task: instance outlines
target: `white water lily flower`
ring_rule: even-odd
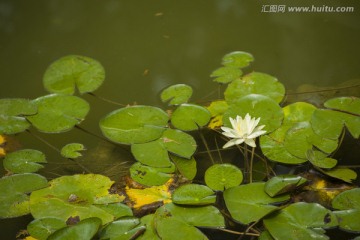
[[[240,144],[244,142],[248,145],[252,147],[256,147],[255,141],[254,139],[259,136],[267,132],[264,130],[262,130],[266,125],[257,126],[261,118],[254,119],[256,118],[251,118],[251,116],[247,113],[244,119],[242,117],[238,116],[234,119],[230,117],[229,119],[233,128],[223,127],[220,128],[224,131],[222,134],[232,139],[225,144],[222,148],[228,148],[228,147]]]

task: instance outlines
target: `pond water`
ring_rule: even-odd
[[[107,0],[98,1],[92,0],[49,0],[27,1],[0,0],[0,80],[2,85],[0,89],[0,98],[19,97],[32,99],[47,94],[42,85],[42,75],[49,64],[60,57],[71,54],[77,54],[91,57],[101,62],[106,70],[106,81],[94,94],[125,104],[138,103],[152,105],[161,105],[158,94],[166,86],[177,83],[186,83],[194,88],[193,101],[200,101],[216,98],[217,94],[209,95],[218,89],[209,76],[212,71],[220,66],[221,58],[227,53],[238,50],[249,52],[255,56],[255,62],[247,71],[255,70],[276,76],[288,89],[295,90],[305,83],[322,87],[329,87],[338,85],[344,82],[360,78],[359,58],[360,54],[360,2],[356,0],[314,0],[298,1],[232,0],[219,0],[167,1],[161,0],[141,1]],[[263,7],[270,4],[293,6],[328,6],[354,7],[354,12],[344,13],[329,13],[325,12],[311,13],[276,13],[262,12]],[[106,114],[119,107],[101,101],[90,96],[84,96],[91,106],[90,114],[81,126],[99,135],[98,120]],[[53,144],[60,147],[69,142],[82,142],[91,150],[99,146],[99,141],[76,129],[71,132],[59,135],[38,134]],[[50,148],[23,132],[18,138],[24,147],[38,149],[47,154],[49,163],[59,161],[59,156]],[[16,232],[25,225],[15,220],[0,220],[0,239],[13,239]],[[105,146],[103,149],[112,153],[114,158],[129,158],[125,151],[115,152]],[[56,172],[59,166],[50,163],[47,172]],[[360,95],[360,87],[351,89],[353,95]]]

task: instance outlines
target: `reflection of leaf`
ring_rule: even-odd
[[[42,168],[44,166],[38,163],[46,163],[45,155],[41,152],[36,150],[30,149],[24,149],[9,154],[6,156],[3,162],[5,170],[6,169],[14,173],[18,173],[35,172]]]
[[[211,189],[216,190],[222,191],[229,188],[240,185],[243,179],[243,175],[240,169],[235,166],[236,165],[228,164],[215,164],[206,170],[205,175],[205,179],[206,185],[210,187]]]
[[[95,90],[101,85],[105,78],[105,73],[104,69],[101,64],[97,61],[88,57],[74,55],[70,55],[61,58],[51,64],[47,69],[44,75],[43,82],[46,89],[50,92],[54,93],[73,94],[75,90],[76,85],[80,93],[91,92]]]
[[[161,99],[163,102],[170,101],[169,104],[171,105],[175,105],[185,103],[188,101],[192,94],[192,92],[193,92],[191,87],[185,84],[175,84],[177,85],[173,85],[163,90],[161,94]]]
[[[181,130],[187,131],[196,130],[200,127],[204,126],[209,122],[210,118],[210,112],[205,108],[201,106],[192,104],[182,104],[174,111],[171,117],[171,123],[177,128]]]

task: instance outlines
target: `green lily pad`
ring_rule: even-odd
[[[43,188],[47,186],[47,182],[46,178],[40,175],[31,173],[26,173],[22,174],[17,174],[9,176],[4,177],[0,179],[0,193],[1,191],[0,200],[0,218],[9,218],[21,216],[30,213],[29,202],[29,197],[27,194],[35,190]]]
[[[105,72],[103,66],[97,61],[88,57],[81,56],[75,55],[69,55],[61,58],[52,63],[47,69],[44,75],[43,79],[43,83],[46,90],[52,93],[73,94],[75,91],[75,85],[81,94],[88,92],[92,92],[96,90],[103,82],[105,78]]]
[[[334,168],[329,170],[321,169],[317,169],[319,170],[323,173],[329,176],[346,182],[350,183],[357,178],[357,173],[354,171],[348,168],[342,167],[336,167]]]
[[[328,158],[327,155],[322,152],[318,151],[310,150],[307,153],[307,158],[313,165],[317,167],[322,168],[330,169],[335,167],[337,163],[337,160],[332,158]]]
[[[214,82],[223,83],[228,83],[240,78],[243,72],[239,68],[230,66],[225,66],[227,67],[222,67],[215,70],[211,73],[210,77],[215,77]]]
[[[125,219],[120,219],[111,223],[101,230],[100,235],[100,239],[106,239],[123,240],[127,240],[134,239],[134,236],[139,233],[138,232],[146,230],[145,226],[139,226],[140,222],[141,221],[137,218],[123,218]]]
[[[271,198],[264,190],[265,183],[261,182],[253,183],[242,185],[227,189],[224,192],[224,198],[226,206],[230,213],[233,219],[237,220],[243,224],[248,224],[259,220],[267,215],[272,212],[277,210],[279,208],[270,204],[281,202],[283,202],[289,199],[289,195],[284,195]]]
[[[211,189],[219,191],[223,191],[226,189],[236,186],[240,185],[243,179],[243,175],[240,169],[235,166],[236,165],[228,164],[214,164],[214,165],[207,169],[205,173],[205,181],[206,185],[210,187]]]
[[[338,97],[340,98],[335,98],[328,100],[324,103],[324,106],[328,108],[346,112],[358,115],[360,115],[360,98],[354,97]]]
[[[66,158],[73,158],[71,159],[77,158],[83,155],[79,152],[86,150],[83,144],[77,143],[71,143],[66,145],[61,149],[61,155]]]
[[[262,231],[259,237],[259,240],[274,240],[274,239],[269,232],[270,231]]]
[[[167,129],[164,133],[160,140],[164,142],[164,145],[168,151],[174,154],[185,158],[189,158],[193,155],[196,150],[197,146],[196,142],[192,136],[188,134],[178,130],[171,129]]]
[[[215,207],[211,205],[203,206],[188,206],[190,207],[183,206],[179,206],[172,203],[169,203],[157,209],[154,219],[156,226],[157,221],[162,218],[169,216],[176,218],[192,226],[203,227],[207,227],[220,228],[225,227],[225,223],[224,218],[220,211]]]
[[[283,109],[284,115],[284,119],[283,124],[293,124],[306,121],[310,121],[314,112],[317,108],[313,105],[305,102],[295,102],[284,107]]]
[[[36,219],[29,223],[27,227],[27,230],[30,235],[35,238],[39,240],[46,240],[49,236],[50,235],[56,231],[67,226],[65,222],[61,219],[54,217],[50,217],[48,218],[42,218]]]
[[[207,186],[195,184],[187,184],[179,187],[175,190],[172,196],[172,198],[173,202],[177,204],[190,205],[206,205],[215,203],[216,199],[216,195],[214,195],[214,191],[207,187]]]
[[[41,97],[40,97],[32,101],[38,106],[38,111],[36,115],[28,116],[26,117],[32,124],[35,127],[40,131],[48,133],[57,133],[67,131],[74,127],[75,125],[80,123],[84,119],[88,112],[90,108],[88,103],[84,100],[78,97],[74,96],[60,95],[56,94],[53,94]]]
[[[182,104],[174,111],[171,117],[171,122],[173,126],[181,130],[187,131],[196,130],[200,127],[202,127],[206,125],[209,121],[211,116],[209,111],[205,108],[201,106],[192,104]]]
[[[127,144],[144,143],[152,141],[160,138],[165,130],[165,128],[169,119],[167,114],[162,110],[155,107],[138,105],[119,109],[112,112],[103,118],[100,122],[100,127],[105,137],[115,142]]]
[[[96,234],[102,223],[100,218],[92,217],[92,218],[88,218],[81,221],[75,225],[73,226],[69,226],[56,231],[48,237],[48,240],[55,240],[72,239],[91,240]]]
[[[320,228],[327,228],[337,226],[337,220],[333,213],[319,204],[315,203],[310,203],[298,202],[291,205],[281,210],[278,214],[270,216],[263,220],[266,228],[271,234],[275,239],[292,239],[297,240],[320,239],[329,239],[325,234],[324,236],[325,231]]]
[[[210,112],[212,117],[218,116],[219,115],[223,115],[226,111],[228,109],[228,105],[226,101],[221,100],[219,101],[215,101],[211,102],[211,103],[207,108]]]
[[[254,57],[249,53],[241,51],[235,51],[225,55],[222,59],[222,63],[224,66],[228,66],[242,68],[247,67],[253,60],[254,62]]]
[[[196,161],[193,157],[189,159],[188,159],[173,155],[171,155],[171,159],[175,165],[177,170],[181,173],[180,174],[189,180],[193,180],[195,177],[197,173],[197,165]]]
[[[97,205],[97,207],[111,214],[117,219],[121,217],[129,217],[133,216],[133,213],[131,208],[124,204],[120,202],[116,202],[118,203],[113,203],[101,205]]]
[[[140,223],[141,221],[141,225],[146,227],[146,231],[137,239],[142,240],[160,240],[156,232],[153,221],[154,217],[154,214],[149,214],[141,218]]]
[[[164,103],[165,102],[169,101],[169,104],[172,105],[176,105],[186,103],[190,98],[193,92],[192,88],[189,86],[185,84],[175,84],[177,85],[173,85],[165,89],[161,92],[161,99]]]
[[[229,117],[235,118],[237,115],[244,116],[248,113],[253,117],[257,118],[261,118],[259,125],[265,125],[264,129],[269,133],[280,127],[281,123],[283,119],[283,110],[275,101],[268,97],[262,95],[254,94],[250,94],[232,102],[229,106],[229,109],[224,113],[223,117],[224,127],[231,127],[231,124],[229,120]]]
[[[26,99],[0,99],[0,134],[14,134],[22,132],[29,128],[31,125],[26,120],[24,116],[36,114],[37,110],[36,105],[32,102]]]
[[[258,94],[266,96],[272,99],[279,104],[283,100],[285,93],[285,89],[283,85],[274,77],[267,74],[257,72],[253,72],[244,76],[240,79],[236,79],[230,83],[224,93],[225,97],[225,100],[229,103],[235,102],[239,99],[247,95],[252,94]]]
[[[273,197],[293,190],[307,181],[306,179],[301,177],[302,176],[290,175],[279,175],[272,178],[266,182],[264,190],[271,197]]]
[[[107,177],[95,174],[86,174],[84,175],[63,176],[52,180],[49,187],[32,192],[30,196],[30,200],[31,214],[36,218],[51,217],[55,216],[65,221],[71,217],[79,216],[80,220],[92,217],[97,217],[101,219],[103,224],[105,224],[114,220],[115,216],[107,211],[98,207],[98,205],[122,202],[125,198],[117,194],[112,194],[108,192],[114,182]]]
[[[130,171],[131,178],[137,182],[146,186],[157,186],[165,184],[172,176],[172,174],[175,170],[175,165],[170,166],[172,167],[164,168],[159,168],[151,167],[144,165],[140,163],[136,163],[131,166]]]
[[[24,149],[18,151],[7,154],[4,160],[3,159],[4,168],[9,171],[13,173],[26,173],[35,172],[44,167],[43,165],[38,163],[46,163],[45,155],[41,152],[36,150],[30,149]]]

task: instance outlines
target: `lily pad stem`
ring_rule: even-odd
[[[249,182],[252,183],[252,182],[253,174],[252,176],[253,168],[253,163],[254,155],[255,147],[252,147],[251,156],[249,170]]]
[[[86,93],[92,96],[105,102],[120,106],[125,107],[127,106],[124,104],[119,103],[105,98],[94,94],[95,93],[90,92]]]
[[[199,134],[202,140],[202,142],[203,142],[208,154],[213,165],[215,164],[215,162],[212,156],[211,152],[204,136],[200,128],[198,128]]]

